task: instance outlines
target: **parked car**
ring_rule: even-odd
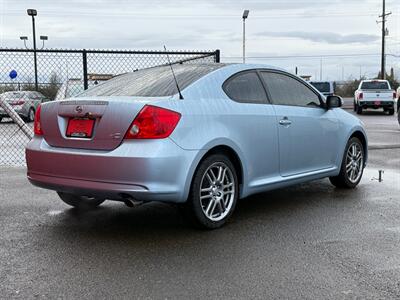
[[[50,100],[48,98],[39,92],[33,91],[9,91],[11,92],[6,92],[0,95],[0,99],[7,101],[22,118],[27,122],[32,122],[34,119],[36,110],[40,103]],[[8,117],[8,114],[0,107],[0,123],[3,118]]]
[[[309,83],[312,85],[325,96],[327,96],[334,95],[335,91],[334,84],[334,82],[326,81],[310,81]]]
[[[204,228],[216,228],[222,226],[233,213],[238,199],[257,193],[326,177],[338,188],[355,188],[360,181],[367,159],[367,136],[360,120],[339,108],[342,100],[337,96],[328,96],[326,100],[316,89],[300,78],[279,69],[263,65],[237,64],[228,65],[222,64],[188,65],[174,65],[174,70],[181,92],[180,94],[169,66],[154,67],[119,76],[88,90],[75,98],[43,104],[37,112],[34,129],[35,135],[26,148],[28,179],[36,186],[57,191],[60,198],[67,204],[80,208],[96,207],[106,199],[122,201],[129,205],[150,201],[181,203],[184,212]]]
[[[362,114],[363,109],[378,109],[383,108],[384,112],[386,112],[390,115],[394,114],[395,107],[394,107],[396,96],[396,92],[392,90],[388,81],[386,80],[362,80],[360,84],[354,95],[354,110],[358,114]]]

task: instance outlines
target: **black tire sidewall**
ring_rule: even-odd
[[[79,195],[70,194],[62,192],[57,192],[57,193],[62,201],[67,204],[76,208],[81,209],[91,209],[97,207],[102,204],[105,200],[106,199],[92,199],[90,200]]]
[[[199,165],[194,174],[191,185],[188,199],[186,205],[187,210],[189,210],[193,219],[194,217],[195,224],[202,228],[211,229],[215,229],[220,227],[226,223],[233,213],[239,196],[239,188],[238,179],[235,167],[229,159],[225,155],[221,154],[212,154],[204,159]],[[208,167],[217,162],[221,162],[225,164],[229,167],[233,175],[235,183],[235,196],[233,200],[232,206],[228,214],[221,220],[217,221],[213,221],[209,219],[205,216],[201,206],[199,195],[201,181]]]

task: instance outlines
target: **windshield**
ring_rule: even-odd
[[[377,90],[382,90],[389,89],[388,83],[383,81],[372,81],[368,82],[363,82],[361,86],[361,89],[364,90],[370,90],[368,89]]]
[[[139,70],[135,72],[118,76],[86,91],[78,96],[132,96],[155,97],[171,96],[177,94],[178,92],[171,70],[170,66],[162,66]],[[213,71],[224,66],[224,64],[193,64],[181,65],[175,64],[173,67],[180,89],[182,90],[200,78]]]
[[[330,86],[329,82],[310,82],[315,88],[321,92],[330,92]]]

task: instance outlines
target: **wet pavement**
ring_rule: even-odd
[[[175,206],[151,203],[132,209],[118,203],[108,202],[95,211],[79,212],[63,204],[53,192],[33,187],[26,181],[24,168],[0,168],[0,298],[157,298],[181,299],[196,298],[254,298],[265,299],[276,298],[309,299],[400,298],[400,129],[395,116],[386,116],[379,113],[371,113],[360,116],[366,125],[371,145],[382,146],[370,150],[368,167],[359,186],[354,190],[337,190],[325,179],[257,195],[240,201],[231,222],[221,230],[201,231],[193,229],[184,222]],[[379,170],[384,170],[382,183],[378,181]]]

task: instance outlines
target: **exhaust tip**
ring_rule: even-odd
[[[133,208],[134,207],[142,205],[145,202],[137,200],[130,195],[128,194],[123,194],[125,193],[119,195],[123,198],[123,201],[127,207]]]

